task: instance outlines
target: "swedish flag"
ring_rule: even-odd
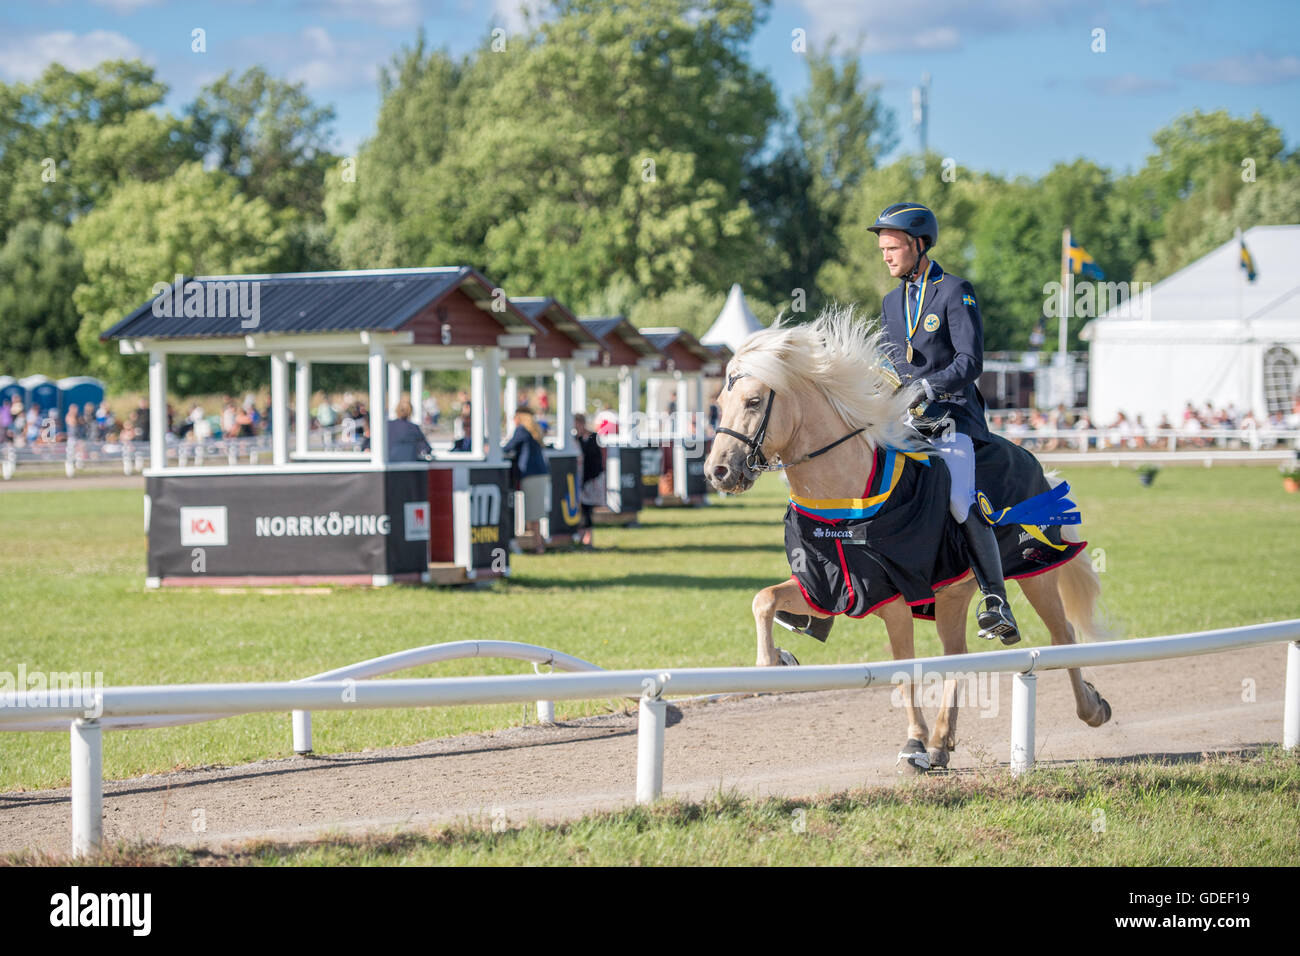
[[[1068,253],[1071,273],[1082,274],[1084,278],[1099,280],[1104,279],[1104,271],[1096,265],[1092,256],[1071,238],[1069,244]]]
[[[1240,267],[1246,272],[1248,280],[1252,282],[1256,280],[1257,276],[1257,272],[1253,257],[1249,251],[1243,239],[1240,239]]]

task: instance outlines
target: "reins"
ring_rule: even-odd
[[[718,427],[715,432],[736,438],[746,444],[750,451],[746,458],[746,466],[753,471],[777,471],[797,466],[823,454],[866,430],[865,428],[858,428],[823,447],[807,454],[795,462],[789,463],[771,464],[763,453],[762,445],[765,440],[776,390],[770,389],[763,416],[755,435],[751,437],[725,427]],[[731,391],[735,381],[749,373],[739,373],[728,376],[727,391]]]

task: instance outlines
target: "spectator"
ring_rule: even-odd
[[[454,439],[452,451],[465,452],[472,451],[472,435],[473,425],[471,404],[467,400],[460,405],[460,415],[455,424],[453,430]]]
[[[412,412],[412,405],[409,399],[403,397],[396,405],[394,418],[387,422],[388,453],[390,461],[415,461],[428,458],[432,451],[420,427],[408,419]]]
[[[604,453],[595,434],[587,429],[585,414],[574,414],[574,432],[579,448],[580,505],[582,512],[582,519],[579,529],[578,546],[593,548],[594,508],[603,504],[605,498],[604,465]]]
[[[321,429],[332,429],[338,422],[338,412],[329,401],[327,396],[322,393],[321,400],[315,411],[315,419]]]
[[[540,533],[540,520],[545,512],[546,491],[549,486],[549,467],[546,461],[541,443],[542,433],[531,410],[526,406],[522,406],[515,412],[515,431],[503,449],[504,454],[514,459],[512,473],[517,480],[517,488],[524,492],[524,512],[526,532],[534,537],[535,545],[534,552],[538,554],[544,553],[545,546]]]
[[[79,407],[74,404],[69,407],[65,417],[65,427],[67,440],[77,440],[84,441],[87,437],[85,425],[82,419]]]
[[[438,399],[435,395],[431,394],[424,400],[422,409],[423,423],[436,429],[440,423],[441,417],[441,411]]]

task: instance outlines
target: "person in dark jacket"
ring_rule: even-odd
[[[574,433],[579,446],[579,460],[581,483],[580,502],[582,513],[578,545],[589,548],[593,546],[593,516],[594,508],[604,503],[605,493],[604,475],[605,469],[604,452],[599,443],[597,435],[587,429],[585,415],[580,413],[574,415]]]
[[[523,490],[526,532],[534,537],[536,554],[545,552],[545,544],[540,533],[540,519],[546,512],[546,498],[550,483],[549,466],[545,458],[541,440],[541,431],[530,408],[521,405],[514,416],[515,430],[503,450],[504,454],[514,460],[514,473],[517,477],[519,490]]]
[[[431,448],[420,427],[408,419],[412,412],[412,405],[408,398],[401,398],[395,409],[395,417],[387,422],[387,432],[389,460],[393,462],[406,462],[427,459],[431,454]]]

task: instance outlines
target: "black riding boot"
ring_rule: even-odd
[[[991,639],[997,635],[1004,645],[1016,644],[1020,639],[1017,626],[1011,611],[1001,567],[1000,551],[993,528],[972,510],[961,526],[967,542],[973,571],[978,585],[983,595],[982,605],[977,613],[980,638]]]
[[[832,626],[835,617],[815,618],[810,615],[799,615],[781,611],[777,611],[775,616],[778,623],[797,633],[803,633],[825,643]]]

